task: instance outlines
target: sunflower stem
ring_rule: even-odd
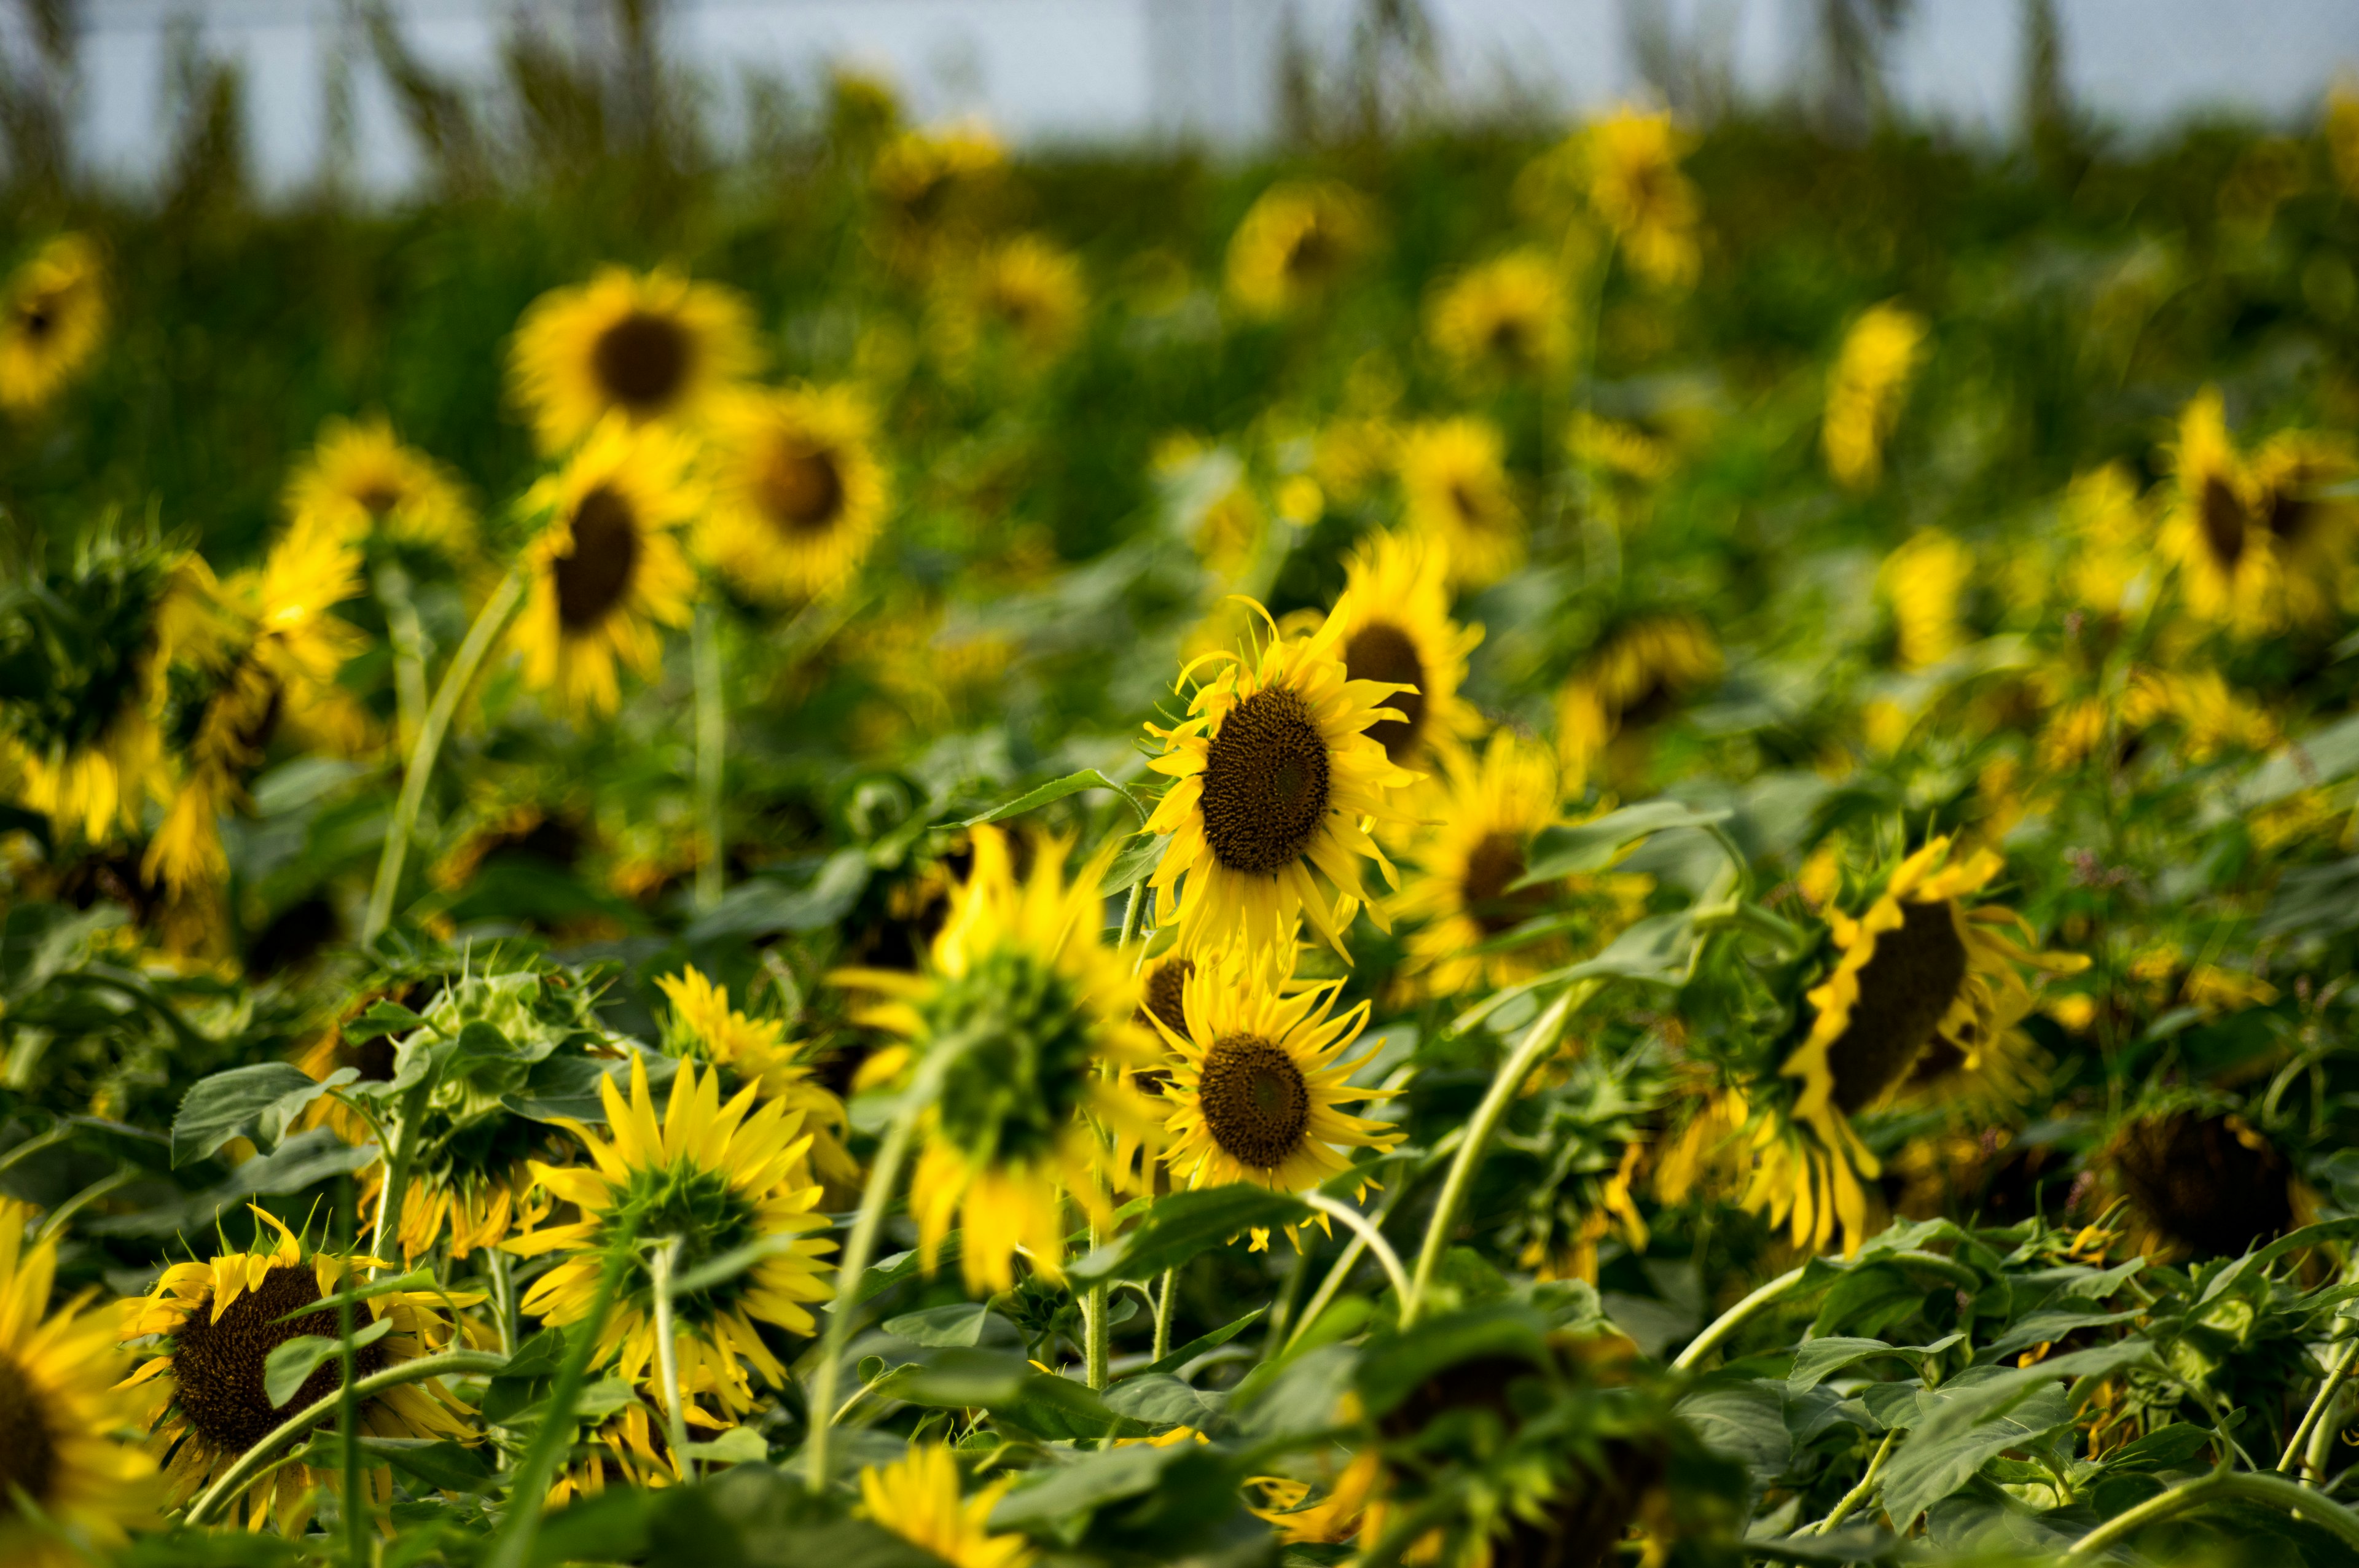
[[[373,582],[385,616],[393,658],[397,719],[397,742],[405,754],[414,746],[427,705],[424,671],[424,636],[405,570],[389,561],[379,568]]]
[[[495,1245],[482,1249],[486,1281],[500,1350],[505,1355],[513,1355],[518,1339],[515,1292],[506,1252]]]
[[[919,1114],[931,1098],[913,1083],[880,1144],[840,1267],[838,1291],[824,1334],[809,1400],[810,1434],[804,1450],[808,1487],[812,1496],[824,1496],[832,1480],[829,1444],[844,1346],[859,1301],[859,1288],[913,1137]]]
[[[692,632],[692,655],[695,696],[696,777],[699,853],[694,889],[695,906],[707,911],[721,901],[724,876],[722,823],[723,781],[726,741],[725,699],[723,686],[723,669],[716,612],[709,600],[700,600],[695,611]]]
[[[2240,1498],[2267,1504],[2324,1527],[2351,1545],[2359,1547],[2359,1514],[2312,1488],[2305,1487],[2278,1475],[2219,1469],[2197,1479],[2181,1484],[2122,1512],[2078,1540],[2063,1554],[2061,1562],[2071,1563],[2093,1559],[2152,1523],[2208,1502]]]
[[[1322,1314],[1368,1247],[1365,1238],[1354,1229],[1353,1237],[1309,1303],[1293,1324],[1279,1354],[1288,1349]],[[1379,1227],[1387,1218],[1408,1188],[1407,1181],[1396,1183],[1370,1218]]]
[[[1163,1271],[1156,1301],[1151,1360],[1160,1362],[1169,1354],[1170,1328],[1176,1292],[1177,1267]]]
[[[1898,1428],[1887,1432],[1859,1483],[1840,1500],[1824,1519],[1797,1533],[1801,1534],[1826,1534],[1834,1530],[1871,1494],[1879,1481],[1882,1470],[1899,1433]]]
[[[402,1101],[387,1132],[390,1141],[385,1151],[386,1173],[371,1238],[369,1254],[372,1259],[384,1260],[383,1249],[389,1237],[394,1246],[400,1246],[400,1223],[416,1142],[415,1126],[423,1118],[433,1082],[430,1078],[411,1089]],[[382,1263],[371,1267],[371,1278],[378,1272]]]
[[[1100,1392],[1107,1387],[1111,1334],[1108,1284],[1103,1280],[1086,1289],[1082,1301],[1084,1326],[1084,1356],[1087,1387]],[[1103,1246],[1112,1238],[1094,1222],[1090,1227],[1093,1250]]]
[[[1671,1365],[1674,1370],[1689,1370],[1756,1313],[1779,1300],[1802,1281],[1810,1267],[1807,1263],[1776,1278],[1743,1298],[1691,1340]]]
[[[688,1454],[682,1396],[678,1371],[672,1292],[673,1271],[681,1244],[680,1237],[667,1238],[654,1251],[650,1263],[658,1362],[667,1420],[667,1427],[676,1474],[692,1483],[696,1477],[695,1463]]]
[[[353,1340],[356,1303],[352,1298],[348,1273],[346,1287],[339,1292],[338,1320],[340,1374],[338,1428],[342,1483],[342,1502],[346,1531],[348,1561],[355,1568],[364,1568],[371,1562],[370,1511],[362,1493],[362,1471],[357,1433],[356,1349]],[[343,1183],[351,1231],[358,1232],[357,1199],[349,1182]]]
[[[1315,1191],[1299,1195],[1300,1201],[1345,1225],[1364,1245],[1376,1255],[1379,1263],[1405,1308],[1411,1293],[1410,1283],[1397,1254],[1370,1217],[1355,1208]]]
[[[443,739],[460,704],[522,599],[525,583],[520,570],[510,570],[481,610],[448,668],[421,722],[406,765],[402,788],[387,832],[361,934],[363,944],[372,941],[389,925],[409,845]]]
[[[2329,1366],[2317,1395],[2288,1442],[2276,1469],[2280,1475],[2291,1471],[2298,1457],[2303,1454],[2310,1434],[2324,1416],[2355,1359],[2359,1359],[2359,1336],[2344,1342],[2340,1353]]]
[[[1434,1209],[1409,1286],[1403,1293],[1399,1325],[1405,1330],[1415,1323],[1483,1156],[1498,1122],[1528,1074],[1556,1044],[1571,1012],[1597,993],[1603,982],[1593,978],[1571,984],[1531,1025],[1500,1067],[1468,1126]]]

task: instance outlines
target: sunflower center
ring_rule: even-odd
[[[1272,687],[1254,694],[1229,712],[1210,744],[1202,785],[1201,806],[1208,843],[1220,864],[1233,871],[1271,876],[1299,860],[1321,825],[1329,806],[1331,782],[1329,751],[1302,697],[1288,687]]]
[[[1968,956],[1949,902],[1902,903],[1903,925],[1878,935],[1874,954],[1858,974],[1858,995],[1844,1030],[1827,1048],[1836,1105],[1846,1114],[1855,1113],[1876,1102],[1912,1065],[1954,1000],[1968,971]]]
[[[25,334],[37,342],[43,341],[56,329],[57,318],[50,302],[44,297],[28,302],[23,308],[20,318]]]
[[[272,1266],[258,1287],[240,1294],[215,1322],[209,1299],[195,1309],[171,1336],[172,1365],[179,1407],[196,1433],[212,1448],[222,1453],[243,1453],[292,1415],[342,1387],[337,1358],[321,1363],[283,1406],[273,1407],[263,1385],[266,1357],[278,1346],[303,1334],[334,1337],[339,1334],[336,1313],[322,1309],[282,1322],[277,1320],[322,1299],[315,1273],[309,1266]],[[356,1350],[355,1375],[363,1379],[385,1368],[386,1357],[382,1340]],[[354,1326],[367,1326],[364,1314]]]
[[[641,415],[658,412],[673,399],[686,380],[690,360],[690,343],[679,322],[663,316],[634,310],[601,333],[592,350],[592,371],[602,388],[616,402]]]
[[[753,1207],[724,1174],[691,1162],[659,1167],[635,1167],[614,1213],[638,1206],[642,1215],[637,1234],[644,1240],[679,1239],[674,1272],[683,1274],[756,1240],[759,1233]],[[702,1325],[730,1309],[755,1282],[751,1272],[743,1272],[705,1289],[675,1294],[673,1309],[682,1322]],[[632,1280],[628,1297],[644,1312],[652,1315],[654,1302],[651,1276],[643,1269]],[[511,1170],[520,1155],[502,1150],[504,1157],[477,1165],[474,1184],[480,1186],[485,1174]],[[494,1118],[496,1123],[521,1119]]]
[[[1383,745],[1389,759],[1398,763],[1408,753],[1417,740],[1426,707],[1422,689],[1427,678],[1415,643],[1404,631],[1392,623],[1377,621],[1362,625],[1346,642],[1344,658],[1348,678],[1411,686],[1417,689],[1390,695],[1385,704],[1402,714],[1401,719],[1378,719],[1364,732]]]
[[[401,498],[400,488],[388,481],[376,481],[366,485],[354,493],[353,500],[374,518],[382,519],[399,504]]]
[[[1220,1039],[1206,1056],[1200,1077],[1200,1105],[1209,1131],[1223,1151],[1248,1168],[1266,1171],[1279,1166],[1300,1147],[1310,1119],[1310,1101],[1308,1085],[1296,1062],[1279,1046],[1259,1036],[1243,1035]]]
[[[16,1360],[0,1354],[0,1518],[15,1512],[14,1493],[17,1488],[38,1502],[47,1499],[57,1463],[56,1444],[38,1390]]]
[[[2159,1230],[2204,1255],[2231,1256],[2292,1226],[2287,1163],[2273,1147],[2252,1148],[2225,1118],[2183,1110],[2133,1122],[2115,1146],[2114,1164],[2122,1184],[2142,1215]]]
[[[1622,725],[1631,728],[1645,728],[1668,718],[1678,705],[1680,688],[1658,673],[1649,672],[1639,687],[1617,708],[1616,719]]]
[[[1335,269],[1341,259],[1340,249],[1322,225],[1314,222],[1304,229],[1292,243],[1285,258],[1284,270],[1288,276],[1299,282],[1315,283],[1321,281]]]
[[[1158,962],[1149,973],[1145,990],[1145,1010],[1174,1033],[1185,1038],[1188,1033],[1183,1002],[1184,988],[1195,972],[1196,967],[1192,958],[1175,957]]]
[[[1489,340],[1489,347],[1495,355],[1512,363],[1522,364],[1531,357],[1531,338],[1527,324],[1519,319],[1508,317],[1500,319],[1494,324]]]
[[[2215,475],[2207,477],[2202,484],[2197,514],[2210,551],[2223,569],[2233,570],[2239,562],[2246,546],[2246,519],[2245,504],[2223,477]]]
[[[596,627],[616,608],[630,588],[641,550],[637,523],[631,504],[609,486],[600,485],[590,491],[578,504],[571,522],[572,550],[552,562],[560,622],[568,632],[582,633]]]
[[[972,966],[966,975],[946,979],[923,1007],[929,1035],[938,1049],[962,1040],[965,1047],[945,1074],[938,1112],[944,1134],[977,1164],[996,1164],[1044,1155],[1054,1148],[1089,1091],[1098,1029],[1058,971],[1022,951],[1001,947]]]
[[[841,514],[845,494],[842,477],[832,451],[789,439],[774,444],[756,481],[757,501],[765,514],[781,533],[790,537],[822,533],[834,524]]]
[[[1450,483],[1448,493],[1452,507],[1463,524],[1470,527],[1480,526],[1484,521],[1484,509],[1481,498],[1472,484],[1462,479]]]
[[[2319,509],[2309,497],[2289,487],[2271,491],[2263,511],[2262,522],[2275,538],[2288,544],[2300,544],[2319,513]]]
[[[1487,935],[1500,935],[1539,913],[1546,905],[1545,891],[1538,887],[1514,889],[1528,869],[1521,837],[1495,830],[1480,840],[1467,858],[1460,891],[1465,912]]]

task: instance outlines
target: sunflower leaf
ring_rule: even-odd
[[[264,1389],[273,1409],[283,1407],[292,1399],[322,1363],[340,1354],[342,1342],[335,1337],[304,1334],[286,1341],[269,1351],[264,1368]],[[392,1330],[393,1320],[386,1316],[355,1331],[351,1341],[355,1350],[375,1342]]]
[[[1702,810],[1680,801],[1656,800],[1632,805],[1585,823],[1545,828],[1533,839],[1526,873],[1509,891],[1542,884],[1570,874],[1600,871],[1610,865],[1625,846],[1656,833],[1675,828],[1705,828],[1727,820],[1733,814],[1726,809]]]
[[[1089,1254],[1069,1271],[1083,1286],[1114,1280],[1146,1280],[1231,1240],[1247,1230],[1299,1223],[1315,1212],[1292,1195],[1243,1183],[1174,1194],[1156,1202],[1137,1228]]]
[[[1126,892],[1151,875],[1159,864],[1170,839],[1170,835],[1133,834],[1129,844],[1113,860],[1101,881],[1099,891],[1101,895],[1108,897]]]
[[[225,1070],[198,1081],[183,1098],[173,1125],[169,1147],[174,1169],[210,1157],[236,1137],[249,1136],[276,1145],[296,1116],[325,1092],[358,1079],[357,1070],[344,1067],[322,1080],[316,1080],[288,1063],[272,1062]]]
[[[1128,788],[1114,781],[1096,768],[1082,770],[1041,785],[1011,801],[958,823],[959,827],[967,827],[1000,822],[1027,813],[1086,789],[1107,789],[1118,794],[1138,812],[1143,823],[1148,816]]]

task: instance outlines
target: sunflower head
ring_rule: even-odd
[[[1434,541],[1444,553],[1452,586],[1482,587],[1496,580],[1523,561],[1526,523],[1505,463],[1505,438],[1496,426],[1475,416],[1461,416],[1412,427],[1403,437],[1397,455],[1405,514],[1410,528]]]
[[[714,1065],[731,1093],[745,1083],[756,1085],[764,1099],[781,1101],[805,1115],[804,1127],[813,1139],[810,1155],[813,1173],[846,1207],[856,1204],[860,1172],[842,1141],[848,1122],[842,1101],[821,1081],[804,1049],[788,1043],[786,1022],[776,1018],[756,1018],[731,1008],[728,989],[715,985],[699,970],[691,967],[679,975],[659,977],[658,985],[672,1006],[666,1044],[676,1055],[706,1059]]]
[[[1447,549],[1429,536],[1380,531],[1364,539],[1347,560],[1343,605],[1350,606],[1341,647],[1347,677],[1397,687],[1388,703],[1401,718],[1379,719],[1365,731],[1396,764],[1416,765],[1436,747],[1471,736],[1480,728],[1480,718],[1459,695],[1468,655],[1484,636],[1483,627],[1462,627],[1449,617]]]
[[[1822,440],[1830,470],[1841,484],[1858,491],[1871,488],[1881,476],[1884,448],[1897,425],[1909,382],[1923,357],[1929,328],[1923,318],[1888,302],[1866,310],[1848,331],[1829,377]]]
[[[960,1472],[954,1450],[944,1443],[914,1444],[904,1457],[889,1465],[864,1467],[860,1477],[862,1501],[858,1513],[953,1568],[1024,1568],[1037,1553],[1022,1535],[989,1533],[990,1513],[1016,1479],[1010,1476],[982,1488],[972,1498],[962,1497]]]
[[[433,459],[402,443],[382,416],[357,424],[336,417],[326,421],[311,451],[297,465],[287,484],[283,505],[297,529],[319,522],[349,537],[380,536],[394,544],[413,546],[457,562],[472,556],[475,544],[475,519],[456,477]]]
[[[1700,200],[1680,164],[1691,142],[1668,114],[1625,107],[1591,124],[1582,136],[1587,167],[1587,196],[1592,209],[1615,236],[1633,272],[1658,287],[1684,287],[1693,283],[1700,265]]]
[[[2359,456],[2345,438],[2327,432],[2283,431],[2263,442],[2250,462],[2256,516],[2282,568],[2281,586],[2288,620],[2310,627],[2332,621],[2341,611],[2350,577],[2354,539],[2359,539],[2359,508],[2345,492],[2359,470]]]
[[[92,242],[79,234],[64,234],[51,240],[11,274],[0,289],[0,409],[20,416],[41,408],[91,362],[106,330],[106,307],[99,253]]]
[[[2273,630],[2282,613],[2281,571],[2274,535],[2266,524],[2255,476],[2235,448],[2226,427],[2223,400],[2216,388],[2206,388],[2190,402],[2180,416],[2176,440],[2169,453],[2173,492],[2163,538],[2164,552],[2175,560],[2188,606],[2198,617],[2249,635]]]
[[[1003,333],[1024,362],[1036,364],[1053,359],[1070,346],[1081,327],[1087,308],[1087,292],[1079,258],[1036,234],[1023,234],[993,245],[981,255],[966,286],[966,304],[979,323]]]
[[[712,503],[699,528],[701,551],[749,593],[772,600],[810,598],[834,589],[859,568],[875,540],[890,501],[886,475],[877,455],[873,415],[857,393],[847,387],[771,390],[737,394],[723,403],[714,423]]]
[[[2265,1135],[2235,1114],[2181,1107],[2141,1114],[2125,1122],[2098,1155],[2098,1169],[2113,1189],[2127,1199],[2152,1253],[2167,1257],[2233,1257],[2303,1222],[2304,1196],[2288,1161]]]
[[[1332,182],[1287,182],[1271,187],[1252,205],[1230,240],[1226,262],[1227,288],[1232,300],[1248,315],[1266,318],[1279,316],[1319,301],[1369,245],[1370,223],[1363,199],[1349,188]]]
[[[1561,269],[1538,249],[1525,246],[1468,270],[1437,291],[1427,307],[1427,339],[1462,379],[1478,384],[1495,380],[1526,381],[1555,374],[1570,361],[1574,342]]]
[[[584,285],[551,290],[534,302],[519,321],[510,357],[510,385],[517,404],[527,415],[543,452],[557,453],[581,440],[610,416],[636,424],[659,421],[695,422],[706,412],[713,396],[755,373],[760,360],[751,306],[734,291],[660,269],[642,275],[609,266]]]
[[[1918,670],[1940,664],[1972,640],[1962,613],[1962,596],[1973,573],[1973,553],[1940,529],[1928,529],[1910,538],[1887,557],[1879,573],[1879,582],[1893,616],[1895,660],[1903,670]]]
[[[1558,697],[1559,749],[1568,782],[1584,780],[1615,737],[1647,730],[1670,717],[1689,698],[1718,678],[1723,666],[1722,652],[1709,626],[1699,616],[1679,611],[1652,611],[1627,616],[1612,624],[1595,642]]]

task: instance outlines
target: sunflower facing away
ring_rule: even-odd
[[[332,417],[324,423],[312,450],[298,464],[286,487],[284,504],[296,530],[319,522],[354,540],[375,534],[391,542],[428,549],[454,561],[470,556],[475,544],[475,520],[458,480],[440,463],[399,441],[387,420],[380,416],[358,423]]]
[[[1885,445],[1897,427],[1909,382],[1923,357],[1928,327],[1922,318],[1888,302],[1871,308],[1854,323],[1844,339],[1829,378],[1821,438],[1830,471],[1846,489],[1865,490],[1881,477]]]
[[[1164,749],[1148,765],[1172,778],[1147,828],[1173,837],[1149,884],[1158,895],[1158,924],[1177,923],[1180,950],[1190,955],[1241,938],[1258,949],[1289,939],[1303,918],[1341,955],[1351,918],[1369,902],[1358,861],[1372,858],[1392,884],[1398,879],[1368,827],[1408,820],[1388,795],[1420,776],[1393,764],[1371,730],[1381,720],[1406,718],[1393,701],[1400,687],[1351,677],[1342,659],[1343,635],[1357,611],[1347,593],[1314,634],[1288,639],[1273,634],[1256,660],[1235,654],[1208,654],[1218,673],[1195,689],[1184,719],[1171,727],[1147,726]],[[1371,906],[1371,919],[1388,926],[1383,909]]]
[[[1569,785],[1582,782],[1617,736],[1647,728],[1670,716],[1685,699],[1718,678],[1723,660],[1709,627],[1697,616],[1677,611],[1636,614],[1610,628],[1594,644],[1558,696],[1559,752]]]
[[[95,245],[79,234],[65,234],[51,240],[10,276],[0,297],[0,407],[18,416],[38,410],[85,368],[94,355],[105,330],[106,312],[101,265]]]
[[[152,1447],[164,1465],[173,1506],[184,1503],[287,1418],[341,1388],[337,1361],[323,1363],[282,1407],[273,1407],[264,1389],[266,1361],[273,1348],[301,1335],[337,1336],[335,1313],[300,1311],[353,1286],[362,1270],[386,1266],[367,1257],[310,1251],[275,1217],[255,1206],[255,1216],[279,1235],[275,1248],[171,1266],[148,1295],[124,1303],[122,1334],[125,1340],[156,1336],[150,1357],[123,1387],[152,1385]],[[443,1307],[476,1304],[480,1295],[395,1292],[371,1297],[355,1309],[358,1328],[390,1318],[392,1328],[354,1354],[357,1379],[444,1347],[453,1331]],[[369,1398],[359,1409],[359,1430],[380,1438],[474,1441],[468,1413],[436,1379],[397,1386]],[[247,1517],[254,1529],[274,1518],[285,1534],[299,1534],[329,1475],[299,1463],[263,1472],[244,1496]],[[373,1469],[370,1485],[379,1505],[391,1501],[391,1472]]]
[[[2350,585],[2354,544],[2359,544],[2359,505],[2349,494],[2352,481],[2359,476],[2359,456],[2345,438],[2323,431],[2283,431],[2265,440],[2251,457],[2250,467],[2258,520],[2270,537],[2274,557],[2281,569],[2281,589],[2286,617],[2297,625],[2314,626],[2331,622],[2343,610]]]
[[[752,308],[736,291],[660,269],[644,275],[605,266],[588,284],[550,290],[529,306],[517,325],[509,364],[510,384],[544,454],[560,452],[583,438],[612,414],[636,424],[655,421],[696,422],[713,396],[755,373],[761,362]]]
[[[1455,416],[1412,427],[1401,439],[1397,460],[1406,518],[1411,528],[1435,540],[1444,550],[1452,585],[1482,587],[1499,579],[1524,559],[1525,521],[1505,466],[1505,439],[1495,426],[1473,416]]]
[[[804,1129],[811,1136],[810,1162],[812,1176],[843,1202],[830,1207],[855,1206],[862,1172],[843,1143],[848,1120],[842,1101],[818,1078],[814,1068],[787,1039],[786,1023],[777,1019],[756,1019],[731,1009],[727,989],[713,985],[701,972],[691,967],[680,974],[659,977],[657,984],[672,1006],[668,1043],[679,1056],[702,1056],[728,1079],[730,1092],[747,1083],[755,1086],[763,1100],[780,1102],[804,1115]]]
[[[1346,587],[1335,611],[1343,620],[1342,650],[1346,677],[1397,687],[1387,704],[1402,718],[1380,719],[1365,731],[1396,764],[1418,767],[1434,748],[1473,735],[1481,727],[1481,717],[1459,695],[1468,655],[1483,638],[1483,627],[1462,627],[1450,618],[1443,548],[1423,536],[1380,531],[1364,538],[1346,561]]]
[[[1226,255],[1226,279],[1229,297],[1247,315],[1265,318],[1279,316],[1319,301],[1368,245],[1369,224],[1362,199],[1349,188],[1332,182],[1287,182],[1271,187],[1250,208],[1231,238]]]
[[[1742,1203],[1790,1232],[1797,1246],[1821,1250],[1840,1227],[1846,1256],[1855,1251],[1868,1223],[1863,1181],[1878,1175],[1881,1164],[1860,1140],[1850,1119],[1907,1088],[1920,1071],[1932,1082],[2015,1074],[2020,1062],[2019,1027],[2035,1002],[2021,968],[2069,974],[2087,966],[2084,957],[2035,951],[2009,931],[2028,935],[2020,916],[2004,907],[1966,905],[2003,870],[2003,858],[1986,849],[1952,860],[1951,839],[1934,839],[1899,863],[1860,916],[1827,910],[1837,960],[1825,980],[1807,994],[1814,1013],[1810,1032],[1778,1071],[1798,1084],[1790,1104],[1757,1119],[1751,1142],[1757,1163]]]
[[[988,1530],[989,1515],[1017,1477],[1009,1476],[981,1489],[971,1498],[962,1498],[960,1475],[954,1452],[948,1444],[929,1443],[912,1445],[904,1458],[887,1466],[864,1466],[860,1478],[862,1501],[858,1513],[954,1568],[1023,1568],[1036,1553],[1019,1534],[993,1535]]]
[[[1522,247],[1470,269],[1436,293],[1428,306],[1426,330],[1429,340],[1462,379],[1526,381],[1559,373],[1571,359],[1574,339],[1560,267],[1537,248]]]
[[[49,1313],[56,1264],[55,1241],[28,1242],[26,1231],[34,1211],[14,1201],[0,1200],[0,1561],[27,1568],[72,1568],[126,1541],[128,1529],[155,1519],[158,1488],[153,1458],[141,1448],[117,1439],[138,1429],[137,1400],[119,1389],[123,1357],[104,1314],[90,1311],[82,1297]],[[19,1491],[38,1509],[38,1522],[27,1518],[14,1499]]]
[[[574,713],[611,713],[621,701],[617,661],[649,678],[661,667],[661,626],[680,626],[690,618],[694,574],[677,535],[699,503],[687,478],[690,452],[682,438],[659,427],[633,427],[618,421],[606,423],[559,470],[537,482],[523,500],[523,511],[548,518],[524,557],[530,577],[526,605],[513,634],[523,654],[527,681]]]
[[[2311,1219],[2309,1199],[2286,1156],[2241,1117],[2183,1106],[2149,1111],[2126,1120],[2103,1148],[2096,1162],[2105,1188],[2128,1199],[2140,1251],[2162,1260],[2234,1256]]]
[[[860,568],[882,524],[890,495],[885,471],[875,453],[874,417],[858,394],[849,387],[747,391],[722,402],[713,423],[712,503],[699,527],[701,552],[745,590],[770,600],[808,598],[831,590]]]
[[[1151,1126],[1152,1104],[1101,1070],[1147,1065],[1154,1055],[1151,1038],[1135,1019],[1140,996],[1129,957],[1102,942],[1103,907],[1095,890],[1105,860],[1103,853],[1065,881],[1066,846],[1050,840],[1035,847],[1029,876],[1018,878],[1006,836],[984,826],[973,830],[973,867],[933,942],[923,974],[872,969],[841,970],[838,982],[885,996],[860,1017],[907,1040],[864,1068],[863,1081],[875,1082],[944,1051],[939,1095],[919,1123],[924,1144],[909,1187],[922,1263],[929,1270],[955,1220],[964,1227],[961,1264],[967,1286],[980,1292],[1013,1289],[1012,1257],[1020,1249],[1046,1279],[1060,1280],[1067,1195],[1100,1217],[1107,1210],[1106,1184],[1118,1173],[1086,1119],[1091,1115],[1134,1137]]]

